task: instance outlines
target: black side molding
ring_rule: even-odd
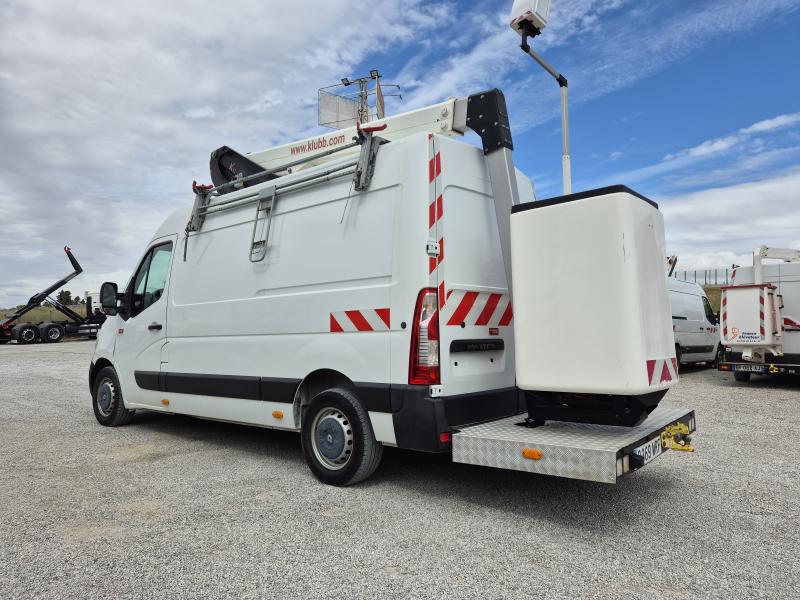
[[[135,381],[140,388],[153,391],[210,396],[225,398],[292,403],[301,379],[287,378],[207,374],[135,371]],[[392,409],[392,388],[391,384],[361,383],[354,383],[356,393],[367,411],[391,412],[398,409]]]
[[[622,184],[607,187],[556,197],[539,201],[530,202],[516,205],[512,207],[512,213],[522,212],[528,210],[536,209],[588,198],[619,193],[627,193],[644,201],[658,209],[659,207],[657,203]]]
[[[289,403],[293,402],[296,389],[300,382],[300,379],[275,378],[252,376],[242,376],[136,371],[134,375],[137,385],[143,389],[168,393],[176,393],[202,395],[229,398]]]

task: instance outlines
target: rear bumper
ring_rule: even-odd
[[[400,448],[431,452],[449,452],[452,448],[450,441],[441,441],[440,434],[451,433],[453,428],[514,415],[524,412],[524,403],[517,388],[515,387],[469,394],[430,398],[428,386],[391,386],[392,405],[401,407],[393,415],[397,444]]]
[[[733,352],[725,350],[722,361],[717,364],[717,370],[725,372],[734,372],[739,370],[756,373],[767,374],[788,374],[795,375],[800,374],[800,354],[786,354],[782,356],[777,356],[769,355],[767,361],[763,363],[756,363],[744,361],[740,352]]]

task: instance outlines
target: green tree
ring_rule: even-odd
[[[71,293],[67,290],[62,290],[57,293],[56,300],[62,304],[67,305],[72,304],[72,298]]]

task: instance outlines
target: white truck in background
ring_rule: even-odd
[[[753,252],[753,266],[735,268],[732,275],[731,284],[722,288],[721,311],[721,341],[724,347],[724,353],[718,365],[719,370],[733,372],[736,380],[742,382],[749,381],[752,374],[800,374],[800,250],[759,246]],[[771,258],[782,262],[763,263]]]
[[[223,146],[211,154],[212,186],[194,186],[195,206],[174,212],[154,235],[130,281],[122,290],[108,281],[101,288],[102,305],[110,316],[99,337],[89,376],[95,417],[104,426],[128,423],[136,409],[181,414],[299,432],[308,467],[324,483],[347,486],[369,477],[378,466],[384,445],[450,454],[457,462],[614,483],[670,449],[691,450],[694,411],[657,405],[679,378],[663,262],[665,251],[662,216],[656,204],[622,185],[537,201],[532,183],[514,167],[511,130],[502,92],[490,90],[247,156]],[[454,139],[470,129],[480,137],[481,148]]]

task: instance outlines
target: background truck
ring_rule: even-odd
[[[95,338],[106,316],[94,316],[91,299],[87,298],[85,317],[79,314],[50,295],[84,271],[68,246],[64,250],[73,268],[72,272],[45,289],[31,297],[25,305],[11,314],[0,319],[0,344],[16,341],[20,344],[30,344],[39,342],[54,343],[61,341],[67,334]],[[47,303],[66,316],[70,320],[37,323],[19,322],[22,317],[43,303]]]
[[[719,370],[733,372],[736,380],[743,382],[749,381],[752,374],[800,374],[800,250],[760,246],[753,252],[753,266],[739,267],[733,271],[731,285],[722,287],[721,312],[721,341],[724,347],[724,352],[718,366]],[[782,262],[764,264],[764,260],[776,259]]]

